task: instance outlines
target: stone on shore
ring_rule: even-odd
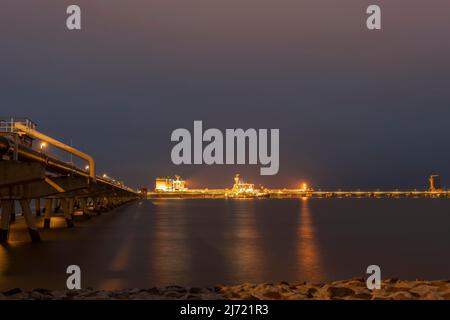
[[[21,299],[32,300],[169,300],[220,300],[224,299],[239,300],[365,300],[450,300],[450,280],[425,281],[421,280],[410,281],[395,279],[389,279],[382,281],[380,290],[368,290],[364,278],[351,278],[353,279],[322,283],[289,283],[284,281],[279,283],[261,283],[257,284],[245,283],[232,286],[219,285],[214,287],[184,287],[175,285],[163,287],[155,287],[144,289],[136,288],[110,291],[102,290],[95,290],[91,288],[76,290],[50,290],[43,288],[39,288],[29,291],[25,291],[19,288],[15,288],[0,292],[0,300],[17,300]]]

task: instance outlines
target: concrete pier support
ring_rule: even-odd
[[[107,203],[107,207],[106,205],[108,211],[113,210],[115,207],[114,202],[114,198],[112,197],[107,197],[106,199]]]
[[[49,198],[47,198],[45,204],[45,212],[44,223],[44,227],[45,229],[49,229],[50,228],[51,218],[53,207],[53,199]]]
[[[112,209],[111,204],[110,198],[108,197],[104,197],[103,200],[103,207],[105,212],[107,212],[111,210]]]
[[[41,203],[40,198],[36,198],[35,201],[35,213],[37,217],[41,216]]]
[[[101,198],[97,198],[99,197],[93,199],[94,205],[94,211],[99,215],[100,215],[102,210],[101,205],[101,200],[102,202]]]
[[[117,208],[119,206],[117,197],[114,197],[110,198],[110,200],[112,209]]]
[[[80,198],[79,201],[79,207],[82,212],[83,216],[88,219],[90,219],[91,215],[90,217],[88,206],[88,198]]]
[[[67,225],[68,228],[72,228],[74,227],[73,218],[72,213],[73,215],[74,207],[74,198],[65,198],[61,199],[61,206],[63,210],[64,215]]]
[[[75,209],[75,198],[69,198],[68,203],[68,209],[70,213],[70,215],[72,219],[73,220]]]
[[[32,211],[30,205],[30,201],[28,200],[23,199],[19,201],[21,206],[22,211],[27,225],[28,229],[32,242],[38,242],[40,241],[40,237],[36,224],[35,220],[32,214]]]
[[[12,223],[16,221],[16,215],[15,202],[14,200],[10,200],[12,201],[12,205],[10,215],[10,223]]]
[[[9,227],[10,223],[12,208],[14,201],[12,200],[2,200],[1,204],[2,210],[1,214],[0,227],[0,243],[6,243],[8,240]]]
[[[76,211],[80,209],[80,200],[77,198],[75,198],[74,201],[74,211]]]
[[[62,203],[62,199],[55,199],[54,202],[55,202],[54,213],[57,213],[61,211]]]
[[[104,197],[103,200],[103,207],[105,212],[107,212],[111,210],[111,208],[110,199],[108,197]]]

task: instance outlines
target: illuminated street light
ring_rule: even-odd
[[[89,165],[86,165],[85,168],[85,170],[89,170],[90,166],[89,168]]]
[[[47,143],[46,142],[42,142],[40,145],[40,148],[41,150],[47,147]]]

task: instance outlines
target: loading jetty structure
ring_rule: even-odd
[[[16,219],[16,204],[19,204],[27,226],[32,242],[41,241],[35,217],[44,215],[43,228],[50,228],[50,222],[53,217],[60,216],[64,217],[68,228],[74,227],[73,218],[76,212],[88,217],[107,211],[140,197],[139,192],[105,175],[96,175],[96,163],[93,157],[38,131],[35,123],[28,119],[22,118],[0,118],[0,196],[1,206],[0,243],[7,242],[11,223]],[[65,160],[46,151],[49,145],[86,162],[86,166],[80,168],[72,162]]]
[[[147,198],[153,199],[200,198],[450,198],[450,191],[441,189],[438,175],[432,175],[430,178],[430,189],[421,191],[417,190],[403,191],[398,190],[390,191],[363,191],[359,190],[355,191],[316,191],[303,184],[301,188],[295,189],[268,189],[263,187],[255,188],[254,184],[243,182],[237,173],[235,178],[235,182],[232,188],[228,189],[198,189],[170,190],[162,192],[156,188],[154,192],[147,192]]]

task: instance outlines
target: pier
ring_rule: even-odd
[[[40,241],[39,229],[36,217],[43,216],[41,228],[50,228],[52,217],[61,216],[65,219],[68,228],[74,227],[74,214],[81,214],[87,218],[115,208],[125,203],[139,198],[140,194],[135,190],[105,175],[96,175],[96,164],[94,158],[54,138],[39,132],[35,123],[28,119],[16,118],[0,118],[0,196],[1,206],[0,243],[7,243],[10,225],[16,219],[16,204],[20,207],[31,239],[34,243]],[[45,151],[47,144],[86,162],[84,168],[62,159]]]

